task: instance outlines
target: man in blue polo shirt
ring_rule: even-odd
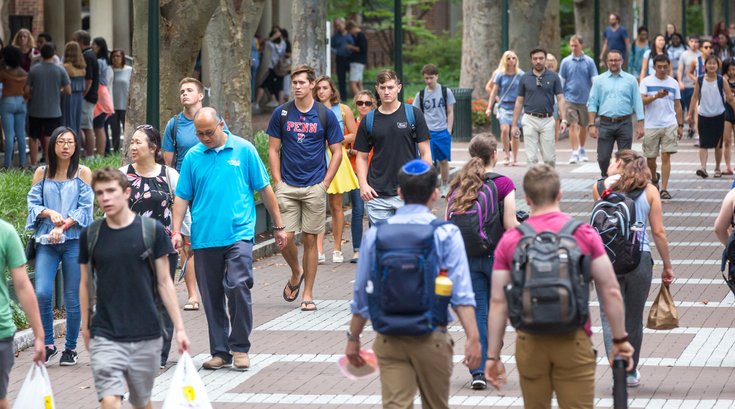
[[[632,148],[632,113],[637,119],[636,135],[638,140],[644,135],[643,122],[644,117],[643,104],[639,90],[637,79],[630,74],[622,70],[623,59],[620,51],[613,50],[608,53],[607,60],[608,71],[598,76],[592,87],[587,105],[588,113],[588,127],[591,138],[597,139],[599,134],[597,149],[598,162],[602,176],[606,177],[613,149],[613,145],[617,143],[618,151]],[[597,116],[600,120],[599,127],[594,123]]]
[[[174,204],[172,241],[175,247],[187,254],[190,244],[195,256],[196,272],[208,325],[211,359],[203,364],[203,368],[213,370],[232,365],[241,370],[249,368],[250,333],[253,324],[251,290],[253,285],[252,252],[256,216],[253,193],[258,191],[275,223],[273,227],[276,244],[281,249],[285,246],[286,235],[275,195],[270,187],[268,174],[254,147],[251,143],[224,130],[224,123],[213,108],[202,108],[194,117],[194,123],[200,143],[191,148],[183,161]],[[191,243],[183,242],[180,230],[185,212],[190,203],[193,221]]]
[[[318,253],[316,243],[317,235],[325,230],[327,188],[335,176],[342,160],[342,142],[344,137],[335,114],[313,98],[316,76],[314,69],[306,65],[298,65],[292,70],[291,81],[294,100],[275,109],[266,132],[269,136],[269,161],[279,207],[282,212],[288,240],[282,254],[291,270],[291,276],[283,290],[284,301],[292,302],[298,298],[302,281],[304,285],[301,307],[301,311],[316,311],[317,307],[314,302],[313,291],[317,270]],[[301,231],[301,241],[303,245],[303,263],[299,265],[298,252],[294,239],[296,231]],[[333,156],[327,166],[326,149],[327,144]]]
[[[593,78],[598,75],[597,68],[593,59],[584,54],[582,36],[574,34],[570,39],[571,54],[563,59],[561,63],[559,74],[563,82],[564,97],[566,104],[569,136],[572,152],[569,163],[574,164],[578,162],[587,162],[588,158],[584,146],[586,137],[588,114],[586,106]]]

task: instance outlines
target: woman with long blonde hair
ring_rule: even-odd
[[[62,107],[62,125],[71,128],[77,135],[81,135],[81,120],[82,104],[85,87],[86,62],[83,57],[80,46],[77,42],[72,41],[65,44],[63,65],[70,78],[72,93],[71,95],[62,95],[61,105]]]
[[[513,51],[509,50],[502,55],[499,65],[493,76],[486,86],[486,89],[491,86],[486,114],[491,123],[493,114],[500,120],[501,138],[505,155],[504,164],[516,166],[518,158],[519,137],[515,136],[511,140],[509,136],[513,117],[513,112],[518,92],[518,87],[520,79],[524,72],[519,68],[517,55]],[[520,114],[517,126],[521,127]],[[492,108],[497,101],[497,106],[495,110]]]
[[[505,230],[513,228],[518,224],[516,220],[515,187],[511,179],[507,177],[494,172],[494,167],[497,161],[497,141],[490,133],[481,133],[472,138],[468,147],[471,158],[452,181],[445,219],[449,219],[452,212],[462,213],[467,211],[473,207],[484,184],[494,184],[501,215],[502,226]],[[488,256],[468,256],[469,267],[476,303],[476,318],[480,334],[480,340],[482,348],[482,364],[477,368],[470,368],[472,379],[471,388],[476,389],[485,389],[487,385],[484,375],[484,363],[487,358],[487,325],[492,277],[493,255],[492,250]]]
[[[40,52],[36,47],[36,42],[32,34],[28,29],[22,28],[17,32],[13,38],[12,45],[13,46],[21,50],[21,54],[22,52],[20,67],[24,69],[27,73],[29,71],[33,59],[40,56]]]
[[[341,249],[344,224],[343,194],[359,188],[358,180],[352,168],[344,144],[353,144],[357,130],[354,115],[349,107],[340,103],[340,94],[331,78],[327,76],[321,76],[316,79],[313,93],[315,99],[323,104],[334,113],[344,134],[342,162],[335,176],[327,190],[328,196],[328,203],[332,217],[332,231],[334,238],[334,244],[332,260],[335,264],[344,262],[344,257]],[[323,248],[324,233],[320,233],[317,238],[317,245],[320,264],[326,261]]]
[[[651,174],[645,157],[630,149],[616,152],[607,170],[608,177],[601,181],[601,188],[597,183],[593,185],[593,198],[596,202],[607,190],[628,195],[635,191],[643,191],[634,199],[636,221],[644,224],[639,229],[637,238],[642,244],[641,260],[633,271],[617,276],[624,302],[626,329],[631,345],[636,349],[633,356],[634,368],[626,376],[627,387],[637,387],[640,382],[640,374],[637,369],[643,333],[643,317],[644,309],[652,281],[653,263],[647,228],[649,222],[655,244],[663,262],[662,281],[665,286],[673,282],[674,276],[663,219],[661,201],[657,188],[651,182]],[[610,353],[612,346],[612,334],[605,313],[600,311],[606,352]],[[604,187],[603,193],[599,190]]]

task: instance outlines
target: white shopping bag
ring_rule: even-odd
[[[53,397],[51,385],[46,368],[43,364],[32,364],[13,406],[13,409],[52,409],[56,408]]]
[[[203,382],[199,376],[191,357],[187,352],[184,352],[180,358],[170,384],[168,392],[163,405],[163,409],[212,409]]]

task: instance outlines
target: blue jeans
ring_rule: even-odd
[[[488,317],[492,276],[492,266],[493,258],[489,256],[489,268],[481,269],[471,268],[470,273],[476,304],[475,313],[479,334],[481,346],[481,359],[479,367],[469,369],[472,375],[484,372],[487,356],[488,334]]]
[[[4,97],[0,99],[0,116],[2,119],[3,130],[5,135],[5,147],[4,166],[8,168],[12,166],[12,162],[15,138],[18,140],[19,164],[22,168],[26,163],[26,146],[25,133],[27,106],[22,96],[13,96],[11,97]]]
[[[72,350],[76,349],[81,320],[79,295],[80,281],[80,266],[78,261],[79,253],[79,239],[72,239],[56,245],[37,245],[35,266],[36,270],[35,277],[35,287],[40,313],[45,334],[45,345],[54,345],[53,326],[53,307],[52,302],[55,278],[60,261],[62,266],[64,292],[63,296],[66,313],[66,348]]]
[[[353,244],[353,251],[357,251],[360,249],[363,231],[364,202],[360,195],[360,189],[355,189],[348,192],[350,201],[352,206],[351,215],[351,232]]]

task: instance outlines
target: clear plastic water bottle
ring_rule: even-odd
[[[633,238],[633,242],[636,243],[642,241],[642,237],[645,226],[642,222],[638,221],[631,226],[631,231],[634,236]]]
[[[38,236],[36,239],[37,243],[42,245],[59,244],[64,243],[66,239],[65,235],[63,233],[59,238],[59,239],[56,243],[52,243],[51,240],[49,233],[44,235]]]

